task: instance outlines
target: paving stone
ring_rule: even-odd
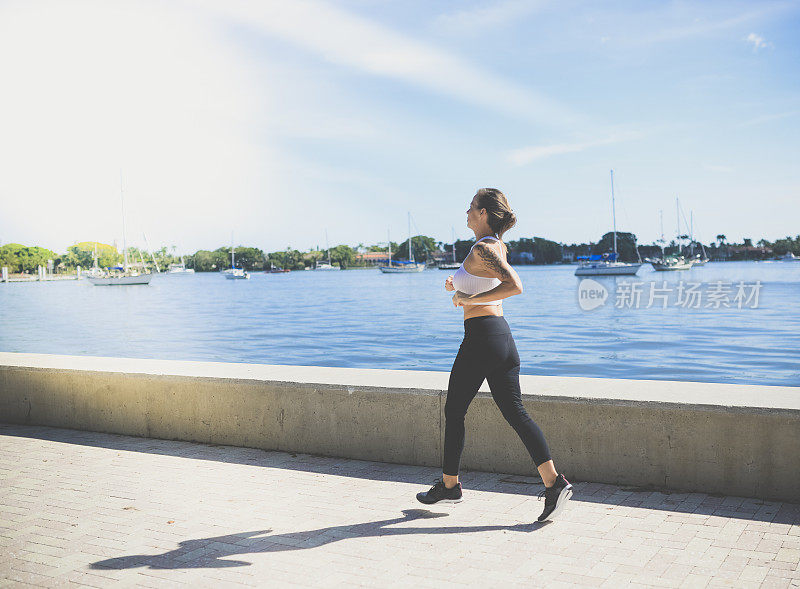
[[[438,469],[142,438],[53,428],[0,424],[0,586],[179,587],[245,587],[269,585],[291,587],[444,587],[468,584],[489,587],[551,587],[800,587],[800,511],[796,505],[743,498],[634,490],[590,481],[575,482],[575,496],[558,521],[541,525],[535,521],[543,506],[536,496],[542,488],[539,478],[474,472],[464,472],[465,502],[455,506],[422,506],[413,496],[438,476]]]

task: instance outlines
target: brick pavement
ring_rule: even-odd
[[[0,424],[0,586],[91,587],[390,586],[515,586],[800,587],[800,505],[733,497],[671,493],[575,481],[575,497],[558,522],[535,524],[543,504],[536,497],[542,486],[533,478],[478,472],[464,472],[465,501],[459,505],[422,507],[413,497],[437,476],[436,469],[50,428]]]

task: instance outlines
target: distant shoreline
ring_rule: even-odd
[[[65,280],[77,280],[76,272],[66,272],[47,276],[42,280],[36,274],[16,273],[8,273],[8,282],[41,282]],[[527,267],[531,266],[538,267],[577,266],[578,262],[556,262],[558,263],[542,264],[529,263],[525,264],[514,263],[510,264],[513,267]],[[710,260],[709,263],[780,263],[784,260],[776,259],[770,260]],[[376,265],[374,266],[353,266],[338,270],[340,271],[369,270],[374,270],[380,267]],[[205,271],[197,270],[195,274],[221,274],[222,270]],[[272,274],[271,272],[260,270],[247,270],[252,274]],[[303,273],[307,270],[293,270],[289,273]],[[162,275],[168,275],[167,272],[162,271],[153,274]],[[427,269],[434,270],[438,270],[437,266],[432,266]],[[308,272],[315,272],[315,270],[308,270]],[[644,266],[649,262],[643,262]],[[0,278],[0,283],[3,282]]]

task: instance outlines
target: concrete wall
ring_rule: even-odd
[[[0,353],[0,418],[2,422],[36,424],[139,436],[244,446],[390,462],[440,466],[448,373],[106,358]],[[682,382],[522,376],[525,407],[544,431],[558,470],[571,479],[795,501],[800,501],[800,387],[747,386]],[[535,475],[536,471],[520,440],[504,421],[484,386],[467,415],[467,442],[461,465],[468,469]]]

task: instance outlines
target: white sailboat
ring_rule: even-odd
[[[242,268],[235,268],[235,248],[233,238],[233,231],[232,233],[231,261],[231,268],[221,272],[225,275],[226,279],[250,279],[250,274]]]
[[[106,276],[88,276],[87,279],[94,285],[102,286],[121,285],[144,285],[149,284],[152,277],[152,273],[140,273],[129,268],[126,242],[125,225],[124,200],[122,181],[120,176],[120,190],[122,213],[123,243],[123,253],[124,261],[122,267],[114,267]]]
[[[341,270],[341,267],[331,265],[330,251],[328,241],[327,229],[325,232],[326,241],[327,261],[319,260],[315,263],[314,270],[322,271],[326,271]]]
[[[688,270],[693,266],[693,261],[684,257],[679,253],[668,255],[664,255],[663,245],[665,242],[663,235],[663,212],[661,218],[662,235],[660,240],[662,252],[661,258],[646,258],[646,261],[650,263],[655,271],[677,271]],[[678,253],[681,249],[680,242],[680,212],[679,201],[676,197],[677,231],[676,238],[678,245]]]
[[[611,170],[611,184],[612,206],[613,228],[613,253],[595,254],[588,256],[578,256],[579,265],[574,274],[576,276],[621,275],[635,275],[642,263],[629,263],[617,261],[617,240],[615,210],[615,203],[613,179],[613,170]]]
[[[410,211],[408,214],[408,233],[409,237],[408,241],[409,251],[409,258],[408,262],[399,261],[392,264],[391,253],[389,259],[389,264],[386,266],[380,266],[379,268],[382,273],[411,273],[425,271],[425,263],[417,263],[414,258],[413,247],[413,243],[411,235],[411,228]]]
[[[452,262],[442,262],[438,264],[438,269],[445,270],[456,270],[461,266],[456,260],[456,254],[455,241],[456,241],[454,229],[452,227],[453,246],[452,244]]]
[[[693,218],[693,211],[690,211],[690,239],[691,241],[690,252],[692,259],[691,259],[693,266],[704,266],[709,260],[704,245],[700,242],[699,244],[701,248],[702,254],[694,254],[694,247]]]
[[[92,267],[82,271],[82,274],[87,278],[101,278],[105,276],[105,273],[99,266],[98,260],[99,258],[97,251],[97,244],[95,241],[93,256],[93,263]]]
[[[166,274],[173,275],[187,275],[194,274],[195,270],[191,268],[186,268],[184,258],[185,257],[181,256],[181,264],[175,263],[169,264]]]
[[[693,264],[692,260],[687,260],[684,256],[670,255],[660,259],[656,259],[648,260],[656,271],[674,271],[689,270]]]

